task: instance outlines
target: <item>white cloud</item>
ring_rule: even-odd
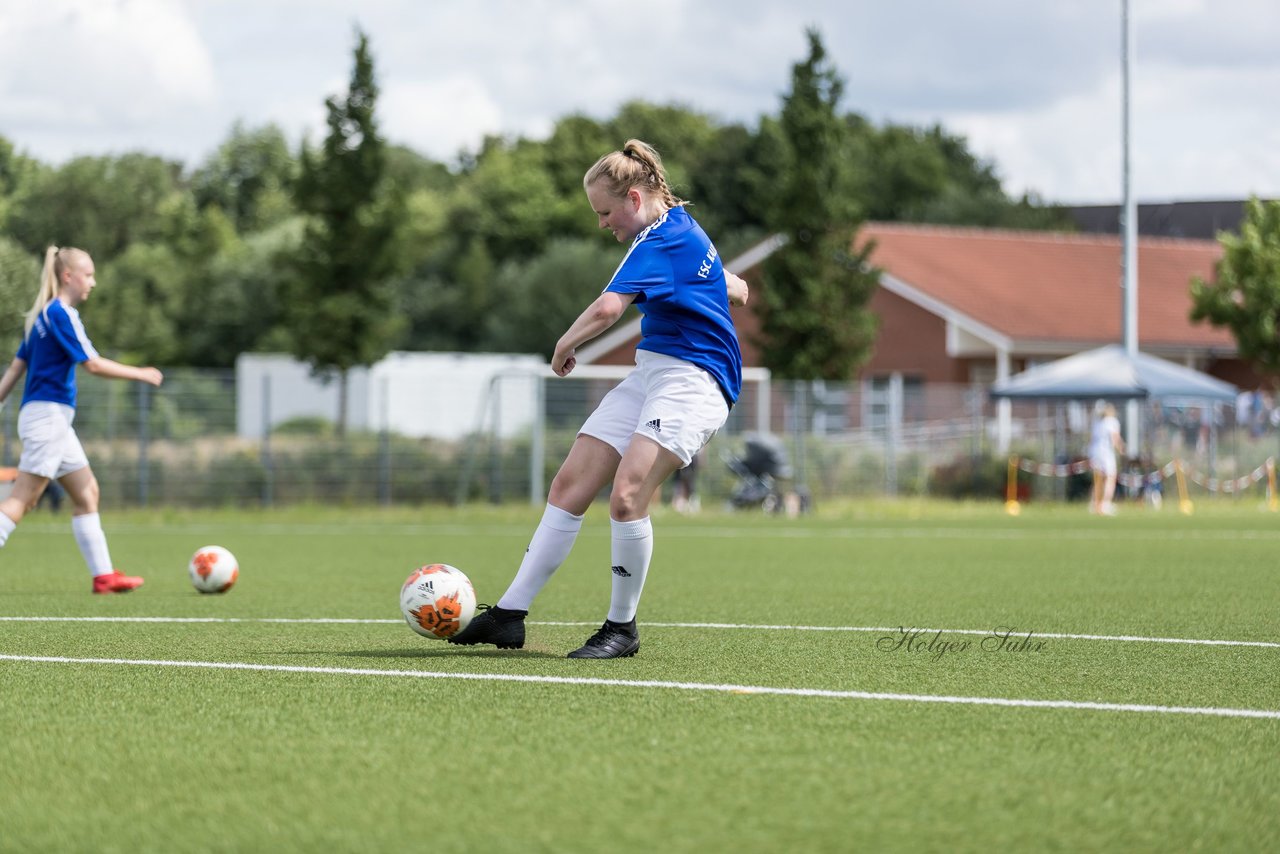
[[[324,99],[346,87],[356,25],[369,34],[383,92],[379,114],[386,136],[446,162],[490,133],[541,136],[569,112],[608,118],[628,99],[682,103],[726,121],[754,122],[761,114],[776,114],[793,65],[806,54],[805,27],[818,26],[833,62],[848,82],[843,107],[882,122],[934,123],[969,138],[976,153],[994,159],[1009,191],[1033,190],[1053,200],[1106,201],[1118,199],[1120,178],[1119,5],[1116,0],[1028,3],[1023,0],[971,0],[965,3],[842,0],[649,0],[642,13],[606,0],[470,0],[466,3],[372,0],[7,0],[0,21],[0,133],[43,160],[59,161],[73,152],[142,148],[196,164],[226,138],[233,121],[278,124],[292,140],[324,135]],[[1280,14],[1273,0],[1132,0],[1138,48],[1134,108],[1136,186],[1141,197],[1234,197],[1252,191],[1280,197],[1280,159],[1275,156],[1280,116],[1263,97],[1280,83]]]
[[[473,77],[459,75],[432,80],[392,82],[384,85],[379,100],[379,114],[382,118],[382,135],[389,141],[406,145],[438,160],[451,162],[462,148],[473,149],[485,134],[500,133],[503,129],[501,108],[484,83]]]
[[[1258,104],[1254,92],[1276,91],[1280,84],[1280,71],[1246,73],[1181,69],[1153,64],[1135,71],[1132,94],[1132,181],[1135,194],[1143,200],[1240,199],[1252,193],[1275,196],[1280,190],[1280,160],[1274,154],[1280,141],[1280,127]],[[947,128],[968,137],[972,150],[995,162],[1010,192],[1033,191],[1050,200],[1081,203],[1118,201],[1122,192],[1122,117],[1120,73],[1116,71],[1095,88],[1029,111],[955,114],[946,119]]]
[[[950,131],[967,137],[974,152],[995,163],[1008,191],[1014,193],[1033,192],[1055,201],[1104,201],[1119,198],[1121,182],[1120,149],[1120,89],[1118,75],[1101,82],[1094,90],[1061,98],[1040,108],[1016,112],[1001,111],[953,114],[946,119],[945,125]]]
[[[1280,196],[1280,160],[1273,154],[1280,129],[1279,117],[1257,93],[1275,92],[1280,84],[1280,55],[1273,50],[1270,63],[1241,62],[1257,42],[1257,31],[1280,37],[1280,16],[1271,4],[1248,0],[1155,2],[1139,0],[1131,20],[1137,40],[1132,86],[1132,178],[1135,195],[1144,200],[1241,198],[1249,194]],[[1034,191],[1049,200],[1069,202],[1115,202],[1122,194],[1122,107],[1118,9],[1112,9],[1115,38],[1093,64],[1084,57],[1081,72],[1061,83],[1061,93],[1044,92],[1031,103],[1010,108],[1006,100],[987,109],[898,113],[917,122],[939,121],[949,130],[966,136],[975,152],[994,161],[1010,192]],[[1026,65],[1027,76],[1042,74],[1051,63]],[[1221,38],[1206,39],[1204,32],[1220,33]],[[1229,35],[1226,23],[1239,25]]]
[[[1280,195],[1280,125],[1276,121],[1276,114],[1259,94],[1280,91],[1280,67],[1268,69],[1244,68],[1191,68],[1152,63],[1143,72],[1136,87],[1135,123],[1136,181],[1149,198],[1241,198],[1252,193],[1270,196]]]
[[[17,128],[40,134],[54,151],[40,150],[37,155],[56,158],[95,148],[122,129],[157,129],[179,112],[205,109],[217,98],[213,63],[199,36],[180,6],[158,0],[121,0],[111,3],[94,0],[51,0],[39,3],[19,3],[6,10],[0,37],[0,129]]]

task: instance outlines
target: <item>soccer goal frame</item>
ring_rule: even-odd
[[[547,393],[549,383],[609,382],[609,388],[626,377],[635,367],[630,365],[578,365],[566,378],[555,375],[548,365],[540,370],[511,372],[492,377],[477,419],[477,434],[497,435],[504,429],[500,403],[504,398],[503,388],[511,383],[527,384],[528,393],[532,395],[532,417],[528,423],[530,428],[529,479],[529,502],[538,506],[545,502],[547,485],[545,476],[548,426],[552,420]],[[771,386],[771,373],[767,368],[750,367],[743,369],[743,394],[739,401],[752,407],[751,411],[737,414],[739,423],[744,422],[758,432],[768,432],[770,427],[772,391]],[[589,404],[590,408],[568,414],[560,413],[560,420],[578,418],[580,424],[595,405]],[[467,465],[459,487],[460,496],[470,473]]]

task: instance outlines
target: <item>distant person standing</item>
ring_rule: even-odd
[[[4,545],[24,515],[35,507],[53,479],[64,488],[72,506],[71,529],[93,578],[92,593],[122,593],[142,585],[143,578],[121,574],[114,569],[98,513],[100,488],[73,426],[76,402],[76,366],[82,364],[93,375],[144,382],[159,387],[164,377],[155,367],[133,368],[98,355],[86,333],[77,309],[97,284],[92,258],[81,249],[50,247],[47,251],[38,294],[26,318],[24,336],[16,356],[0,379],[0,407],[25,372],[26,380],[17,429],[23,446],[16,479],[11,495],[0,502],[0,546]]]
[[[1250,404],[1249,430],[1251,439],[1258,439],[1265,433],[1269,417],[1270,406],[1262,387],[1251,393]]]
[[[1116,515],[1113,500],[1117,478],[1117,453],[1123,453],[1125,449],[1114,405],[1100,400],[1096,405],[1088,451],[1089,461],[1093,476],[1093,485],[1090,512],[1103,515]]]

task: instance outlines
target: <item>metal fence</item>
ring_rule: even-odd
[[[174,370],[161,389],[82,375],[76,427],[100,481],[105,502],[115,505],[188,506],[264,506],[301,503],[392,504],[541,501],[580,424],[617,379],[610,377],[539,378],[531,387],[537,401],[533,422],[511,428],[497,406],[503,382],[530,383],[529,376],[494,379],[493,404],[475,413],[475,429],[460,440],[407,436],[388,428],[338,434],[331,418],[301,418],[273,425],[263,438],[237,435],[237,394],[264,395],[264,388],[238,389],[234,372]],[[792,464],[795,483],[817,503],[842,497],[930,495],[1003,498],[1009,454],[1023,460],[1022,498],[1063,500],[1082,493],[1069,465],[1084,458],[1090,415],[1088,404],[1022,403],[1011,407],[1005,448],[997,409],[981,386],[914,383],[898,377],[852,383],[782,382],[757,376],[747,382],[725,428],[701,454],[697,484],[703,507],[724,502],[742,483],[730,466],[749,433],[769,432],[781,439]],[[1180,459],[1195,489],[1240,495],[1259,479],[1260,468],[1280,450],[1280,435],[1270,401],[1261,397],[1231,408],[1183,401],[1143,407],[1143,449],[1125,468],[1146,475]],[[20,450],[15,433],[16,407],[8,407],[2,417],[4,465],[15,466]]]

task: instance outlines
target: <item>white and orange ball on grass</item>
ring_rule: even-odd
[[[419,635],[434,639],[446,639],[463,630],[473,618],[476,607],[476,596],[472,583],[460,569],[444,564],[429,564],[416,569],[402,585],[400,600],[401,611],[410,628]]]
[[[198,549],[190,560],[188,568],[191,580],[196,590],[203,594],[211,594],[224,593],[234,585],[238,578],[238,562],[230,551],[220,546],[210,545]]]

